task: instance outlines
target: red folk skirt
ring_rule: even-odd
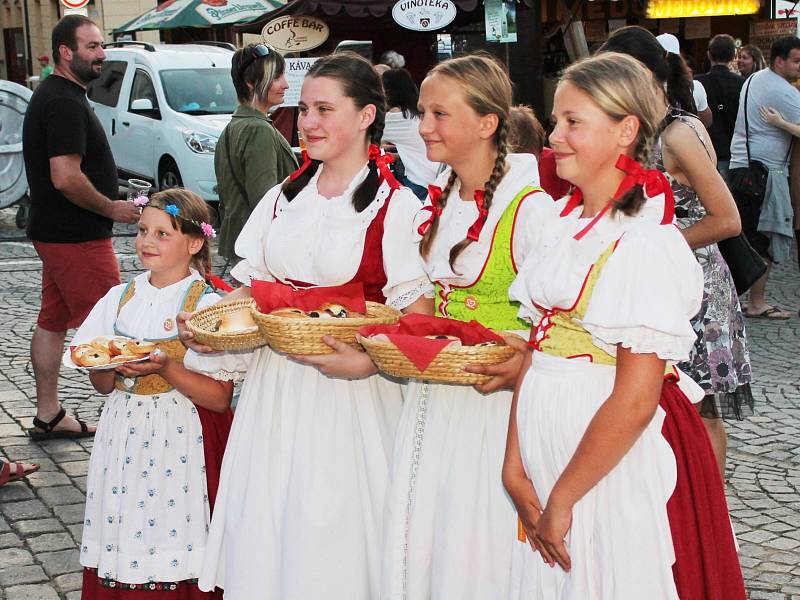
[[[672,569],[679,597],[683,600],[745,600],[746,594],[736,548],[721,476],[707,433],[699,415],[673,379],[666,379],[663,385],[660,403],[667,415],[661,432],[672,448],[677,463],[677,481],[675,490],[667,505],[669,519],[676,559]]]

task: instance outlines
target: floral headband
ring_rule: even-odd
[[[141,195],[133,200],[134,204],[142,209],[147,206],[162,210],[171,216],[192,224],[199,228],[205,237],[216,237],[216,232],[211,225],[205,222],[201,222],[181,216],[179,207],[174,204],[165,204],[159,201],[153,202],[151,198],[145,195]]]

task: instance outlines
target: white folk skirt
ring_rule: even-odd
[[[676,485],[676,466],[672,450],[661,434],[665,413],[659,406],[651,422],[621,461],[573,507],[571,527],[565,539],[573,568],[567,574],[558,566],[549,568],[527,543],[515,542],[510,599],[519,600],[678,600],[671,568],[675,559],[667,513],[667,503]],[[550,491],[573,455],[592,418],[611,393],[616,375],[616,367],[594,364],[577,359],[565,359],[536,352],[522,386],[518,403],[517,422],[523,462],[542,503],[546,504]]]
[[[94,440],[87,480],[87,495],[80,558],[82,566],[96,568],[99,576],[125,583],[174,582],[197,578],[202,564],[210,515],[207,490],[202,429],[197,410],[190,400],[176,391],[158,395],[137,395],[115,390],[105,402]]]
[[[394,435],[402,404],[402,385],[378,375],[355,381],[328,378],[316,369],[290,360],[266,348],[256,351],[249,368],[238,404],[223,462],[205,562],[199,584],[202,590],[223,587],[225,600],[308,600],[320,597],[329,600],[375,600],[379,584],[379,558],[382,535],[381,518]]]
[[[382,600],[493,600],[506,597],[509,589],[511,555],[517,528],[517,519],[513,504],[503,488],[501,476],[512,393],[507,391],[484,395],[469,386],[414,382],[409,385],[398,431],[386,508],[386,539],[383,553]]]

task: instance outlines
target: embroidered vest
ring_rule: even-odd
[[[388,281],[384,269],[382,244],[384,233],[384,223],[390,202],[397,187],[391,187],[391,190],[384,203],[368,227],[366,232],[361,261],[355,274],[351,280],[345,283],[362,282],[366,300],[383,304],[387,303],[382,291]],[[287,278],[285,279],[294,286],[300,288],[316,287],[316,284]],[[277,215],[277,199],[276,208],[273,212],[273,220]]]
[[[529,344],[533,349],[550,355],[570,359],[588,359],[591,363],[615,366],[617,362],[615,357],[595,344],[590,333],[581,324],[589,306],[593,292],[603,268],[617,247],[621,237],[608,247],[591,266],[585,278],[577,299],[572,307],[548,309],[535,305],[544,314],[532,333]],[[665,375],[672,376],[676,374],[674,366],[668,363],[665,369]]]
[[[517,269],[513,259],[513,234],[519,207],[527,197],[543,189],[530,186],[523,189],[512,201],[503,213],[495,228],[488,256],[478,279],[469,287],[447,286],[435,281],[436,299],[436,315],[463,321],[476,320],[484,326],[497,330],[528,330],[530,325],[518,317],[519,303],[510,301],[508,297],[508,290],[517,273]]]
[[[174,389],[164,378],[157,374],[153,374],[139,377],[126,377],[118,373],[115,380],[115,388],[132,394],[143,395],[163,394]],[[194,312],[200,299],[212,289],[204,281],[196,280],[189,287],[177,312]],[[187,349],[177,335],[160,339],[148,340],[156,343],[156,347],[166,354],[170,359],[182,362]],[[132,280],[126,287],[120,299],[117,311],[118,316],[124,306],[135,294],[135,280]],[[114,329],[114,334],[133,337],[119,330],[115,322]]]

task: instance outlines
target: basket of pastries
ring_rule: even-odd
[[[388,326],[370,326],[359,329],[359,341],[381,371],[391,376],[457,384],[473,385],[486,383],[492,378],[487,375],[470,373],[464,370],[465,365],[492,365],[508,361],[516,353],[500,335],[474,321],[468,323],[449,319],[415,314],[411,314],[401,318],[396,324]]]
[[[402,314],[397,310],[376,302],[365,301],[363,287],[360,283],[331,287],[318,287],[298,290],[279,283],[254,281],[252,291],[258,308],[254,311],[254,318],[273,349],[282,353],[300,355],[315,355],[332,353],[333,349],[322,341],[323,336],[331,336],[354,347],[359,347],[356,337],[359,328],[367,325],[388,324],[396,322]]]
[[[266,345],[267,341],[253,317],[256,302],[251,298],[228,302],[223,301],[195,312],[186,322],[187,329],[194,335],[195,340],[216,350],[225,351],[238,351],[249,350]]]
[[[132,362],[140,362],[148,359],[150,354],[158,348],[154,342],[119,336],[99,336],[86,343],[70,346],[69,350],[64,362],[68,367],[92,370],[103,370],[112,369],[119,365]]]

